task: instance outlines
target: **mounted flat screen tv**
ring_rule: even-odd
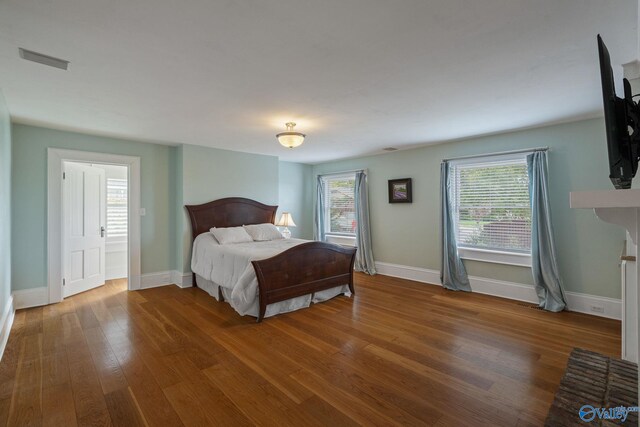
[[[640,138],[640,133],[638,127],[639,107],[633,100],[630,84],[627,79],[623,79],[624,91],[624,98],[619,98],[616,94],[614,76],[611,64],[609,52],[600,35],[597,36],[603,99],[610,174],[611,181],[616,189],[629,189],[638,167],[638,158]]]

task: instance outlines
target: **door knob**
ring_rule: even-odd
[[[105,227],[103,226],[101,226],[100,231],[101,237],[105,237]]]

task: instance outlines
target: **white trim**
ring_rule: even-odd
[[[185,288],[192,287],[192,273],[184,274],[176,270],[170,270],[172,271],[154,272],[156,273],[143,274],[140,279],[140,289],[146,289],[170,285],[175,285],[181,288]]]
[[[377,274],[406,279],[434,285],[440,285],[440,273],[439,271],[415,267],[376,261],[375,266]]]
[[[47,219],[47,246],[48,292],[47,303],[61,302],[62,298],[62,216],[61,212],[62,202],[62,173],[64,161],[78,161],[83,162],[124,165],[128,166],[129,198],[128,220],[129,224],[128,241],[129,245],[128,290],[139,289],[141,269],[140,218],[140,157],[52,148],[48,148]]]
[[[347,246],[356,247],[356,236],[351,236],[331,234],[325,234],[325,242],[332,243]]]
[[[159,272],[144,274],[140,277],[140,289],[145,289],[163,286],[174,284],[172,280],[174,276],[172,271],[162,271],[164,272]]]
[[[14,320],[15,314],[15,310],[13,304],[13,296],[10,295],[4,308],[0,322],[0,362],[3,355],[8,341],[12,325]]]
[[[458,253],[461,258],[470,260],[519,266],[526,267],[531,267],[531,253],[522,253],[493,250],[467,247],[458,247]]]
[[[565,292],[565,296],[567,304],[571,311],[574,311],[598,316],[618,320],[622,320],[622,301],[617,299],[573,292]],[[600,307],[604,310],[602,313],[592,311],[593,306]]]
[[[186,288],[193,287],[193,277],[192,273],[182,273],[176,270],[173,270],[172,282],[178,286],[182,288]]]
[[[12,295],[13,299],[13,303],[16,310],[21,309],[34,307],[47,305],[49,302],[49,289],[46,287],[40,287],[13,291]]]
[[[192,273],[184,274],[175,270],[167,271],[150,273],[135,277],[138,284],[138,289],[145,289],[175,284],[182,288],[187,288],[192,286]],[[49,305],[49,291],[47,287],[39,287],[22,290],[17,290],[12,293],[12,299],[15,310],[40,306]]]
[[[537,304],[538,300],[535,289],[532,285],[509,282],[488,278],[469,276],[469,280],[473,291],[478,293]],[[622,318],[622,303],[620,299],[610,298],[574,292],[565,292],[567,303],[567,308],[572,311],[619,320]],[[375,262],[376,269],[379,274],[411,280],[441,286],[440,277],[440,272],[436,270],[401,265],[383,262]],[[601,308],[603,312],[595,312],[591,309],[595,306]]]
[[[537,304],[538,300],[535,288],[531,285],[480,277],[474,276],[469,276],[469,280],[473,291],[478,293],[530,303]]]

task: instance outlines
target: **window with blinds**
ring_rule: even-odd
[[[128,227],[127,204],[127,180],[123,179],[107,178],[107,224],[106,228],[107,234],[107,239],[111,240],[115,239],[120,240],[126,239]]]
[[[499,160],[453,165],[453,185],[454,207],[458,245],[463,248],[483,249],[519,253],[530,253],[531,245],[531,212],[528,187],[528,177],[525,157],[517,159]]]
[[[346,175],[332,176],[324,177],[325,185],[326,217],[325,221],[327,233],[355,235],[356,226],[355,203],[354,197],[355,189],[355,174],[348,174]]]

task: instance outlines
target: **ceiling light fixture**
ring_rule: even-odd
[[[299,132],[292,131],[297,124],[293,122],[289,122],[285,124],[287,129],[286,131],[278,134],[276,136],[278,140],[281,145],[287,148],[294,148],[300,146],[304,141],[306,135]]]

